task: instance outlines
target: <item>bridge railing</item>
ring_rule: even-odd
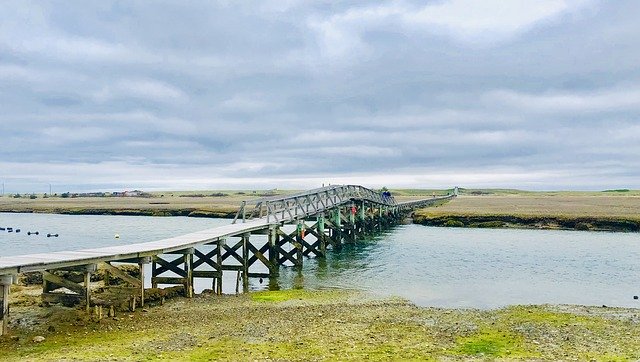
[[[346,204],[353,200],[360,200],[386,206],[393,206],[398,205],[392,196],[386,196],[379,192],[357,185],[335,185],[314,189],[299,193],[282,196],[270,197],[244,201],[234,219],[233,224],[239,220],[247,220],[266,217],[267,221],[284,222],[315,215],[340,205]]]
[[[449,200],[454,198],[458,195],[452,194],[442,196],[434,196],[433,198],[411,201],[403,202],[396,205],[401,210],[412,209],[422,207],[430,206],[439,202]]]

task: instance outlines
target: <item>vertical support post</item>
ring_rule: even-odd
[[[361,233],[366,233],[366,222],[365,205],[365,201],[362,201],[362,203],[359,212],[359,217],[361,224]]]
[[[278,246],[279,237],[278,232],[278,227],[274,226],[269,229],[269,260],[273,267],[270,271],[270,277],[274,277],[279,275]]]
[[[325,222],[324,215],[321,215],[317,217],[317,232],[319,236],[320,249],[320,253],[324,256],[326,255],[326,248],[325,227]]]
[[[157,276],[156,272],[157,268],[157,264],[154,259],[152,262],[152,279],[151,277],[152,283],[152,288],[156,289],[158,286],[158,284],[155,277]]]
[[[226,238],[221,238],[223,239],[219,239],[216,245],[216,252],[217,264],[219,268],[219,275],[217,279],[216,288],[216,294],[218,295],[222,295],[222,282],[223,276],[222,261],[223,263],[222,256],[222,251],[223,245],[226,245]]]
[[[140,285],[141,283],[140,292],[140,299],[141,307],[144,307],[145,293],[145,275],[144,270],[145,264],[149,264],[151,262],[151,258],[149,257],[143,257],[138,260],[138,263],[140,275]]]
[[[298,220],[296,231],[296,244],[295,242],[294,246],[296,249],[296,253],[297,267],[302,267],[303,263],[303,246],[302,242],[304,231],[304,225],[302,221]]]
[[[334,209],[334,224],[336,228],[334,230],[334,241],[336,244],[336,246],[340,247],[342,240],[342,233],[341,212],[340,207],[338,207]]]
[[[186,275],[184,282],[185,294],[185,298],[193,298],[193,259],[194,249],[190,248],[184,250],[184,268]]]
[[[10,275],[2,275],[0,278],[0,297],[2,297],[2,302],[0,306],[0,337],[8,332],[9,303],[9,297],[10,287],[14,278]]]
[[[95,264],[85,265],[84,276],[84,284],[85,298],[85,302],[86,312],[90,312],[91,293],[90,288],[90,284],[91,274],[97,270],[97,265]]]
[[[246,233],[242,235],[242,256],[243,260],[242,265],[242,274],[243,292],[248,292],[249,286],[248,276],[249,270],[249,249],[248,245],[250,236],[250,233]]]

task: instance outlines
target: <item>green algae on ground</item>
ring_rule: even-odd
[[[22,306],[12,309],[11,335],[0,339],[0,360],[48,361],[53,360],[189,360],[198,361],[221,360],[272,360],[305,361],[344,360],[348,361],[375,360],[581,360],[612,361],[637,360],[640,356],[640,311],[636,309],[569,306],[516,306],[495,310],[421,308],[400,299],[376,299],[360,293],[340,290],[322,291],[308,291],[298,289],[222,296],[199,295],[191,299],[178,298],[168,301],[164,305],[126,313],[98,321],[79,310],[60,307],[41,308]],[[47,338],[42,344],[31,341],[37,334]]]
[[[251,293],[251,300],[258,302],[270,302],[274,303],[292,300],[317,301],[327,300],[333,298],[342,297],[346,296],[345,292],[335,290],[319,292],[302,289],[290,289],[286,290],[268,290],[255,292]]]
[[[478,355],[496,357],[533,357],[537,355],[530,350],[526,348],[523,337],[514,333],[508,331],[495,329],[484,329],[472,335],[464,337],[459,337],[457,341],[458,346],[453,352],[466,355]]]

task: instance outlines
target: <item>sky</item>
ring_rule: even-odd
[[[370,187],[421,188],[471,187],[540,190],[596,190],[640,187],[640,1],[580,0],[296,1],[8,1],[0,3],[0,180],[8,192],[52,192],[130,189],[159,190],[310,188],[328,184],[359,184]]]

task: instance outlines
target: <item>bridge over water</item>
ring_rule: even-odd
[[[450,195],[406,202],[397,202],[393,197],[361,186],[351,185],[340,185],[320,188],[284,196],[265,198],[243,202],[232,224],[166,239],[142,243],[71,251],[0,257],[0,297],[2,301],[0,335],[6,333],[9,313],[9,288],[20,273],[39,271],[43,274],[43,302],[71,302],[84,304],[88,311],[92,303],[90,281],[91,276],[99,267],[107,270],[110,275],[121,279],[131,287],[130,305],[133,310],[137,304],[145,306],[145,265],[151,264],[151,286],[182,285],[185,297],[193,297],[194,278],[206,278],[212,280],[212,289],[218,294],[222,294],[223,272],[236,272],[244,291],[248,290],[249,278],[266,278],[278,276],[281,265],[301,267],[306,256],[325,256],[327,248],[339,249],[344,242],[352,242],[366,235],[376,233],[396,225],[414,209],[433,205],[454,198],[457,192]],[[136,279],[118,268],[120,264],[138,265],[140,277]],[[82,280],[72,279],[66,271],[82,272]],[[284,225],[295,225],[294,232],[285,232]],[[251,235],[263,235],[253,239]]]

